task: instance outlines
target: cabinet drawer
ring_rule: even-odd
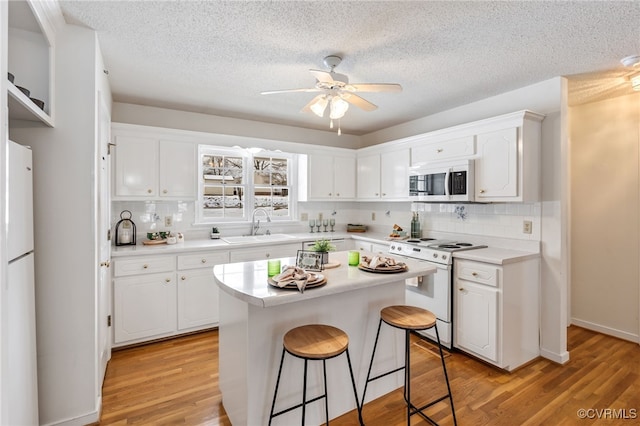
[[[219,252],[184,255],[178,255],[178,269],[183,270],[187,269],[208,268],[220,264],[229,263],[229,252],[225,251]]]
[[[118,259],[115,261],[114,274],[117,277],[150,273],[167,272],[175,270],[175,257],[171,256],[165,256],[163,257],[154,257],[130,259]]]
[[[411,148],[411,166],[424,164],[429,162],[436,161],[458,157],[467,157],[475,155],[475,135],[465,137],[451,140],[435,142]]]
[[[499,287],[499,274],[500,268],[489,264],[467,261],[456,261],[455,270],[458,278],[495,287]]]

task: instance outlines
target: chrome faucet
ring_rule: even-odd
[[[263,208],[255,208],[252,214],[251,232],[250,235],[258,235],[258,233],[260,225],[260,221],[258,218],[257,223],[255,218],[256,217],[256,213],[261,212],[266,216],[267,222],[271,222],[271,219],[269,214],[267,210]]]

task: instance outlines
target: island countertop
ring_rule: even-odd
[[[326,269],[319,272],[327,278],[327,284],[314,288],[308,289],[302,293],[297,290],[281,289],[268,284],[267,267],[267,260],[245,262],[217,265],[213,269],[215,281],[222,291],[247,303],[261,307],[269,307],[351,291],[386,284],[390,281],[401,281],[405,279],[432,274],[436,271],[435,267],[423,262],[391,256],[408,265],[406,272],[394,273],[374,273],[361,270],[357,267],[348,265],[348,251],[329,253],[329,259],[330,263],[339,262],[340,266],[336,268]],[[282,266],[295,264],[295,258],[280,258]],[[363,255],[374,256],[373,253],[360,252]]]

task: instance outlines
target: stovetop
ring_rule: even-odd
[[[455,240],[440,240],[432,238],[421,238],[419,239],[410,239],[398,242],[393,242],[390,246],[389,253],[442,264],[452,264],[452,259],[451,253],[457,251],[486,248],[486,245],[481,245]]]

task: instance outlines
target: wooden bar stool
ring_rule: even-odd
[[[283,340],[283,350],[273,399],[269,421],[270,426],[273,418],[298,408],[302,406],[302,425],[305,425],[305,410],[306,404],[325,398],[325,408],[326,424],[329,425],[328,412],[327,381],[326,372],[326,360],[346,353],[347,360],[357,408],[361,420],[361,407],[358,400],[356,386],[348,349],[349,338],[345,332],[335,327],[327,325],[311,324],[292,329],[285,334]],[[274,413],[277,394],[284,361],[285,352],[304,360],[303,397],[302,403]],[[307,401],[306,397],[307,377],[307,363],[311,360],[321,360],[323,364],[324,394]]]
[[[410,306],[398,305],[383,308],[380,313],[380,318],[370,364],[362,397],[362,404],[360,408],[360,415],[365,398],[368,383],[403,369],[405,370],[404,381],[404,398],[407,404],[407,425],[410,425],[410,417],[415,414],[419,414],[424,419],[432,424],[437,425],[437,423],[422,411],[445,399],[449,399],[453,416],[454,424],[457,425],[453,401],[447,371],[437,328],[435,315],[429,311],[421,308]],[[414,406],[411,402],[410,345],[410,335],[411,331],[425,330],[435,327],[437,341],[441,359],[443,370],[448,392],[447,394],[428,403],[420,407]],[[376,350],[382,322],[394,327],[405,331],[405,365],[391,371],[376,376],[371,379],[371,372]]]

